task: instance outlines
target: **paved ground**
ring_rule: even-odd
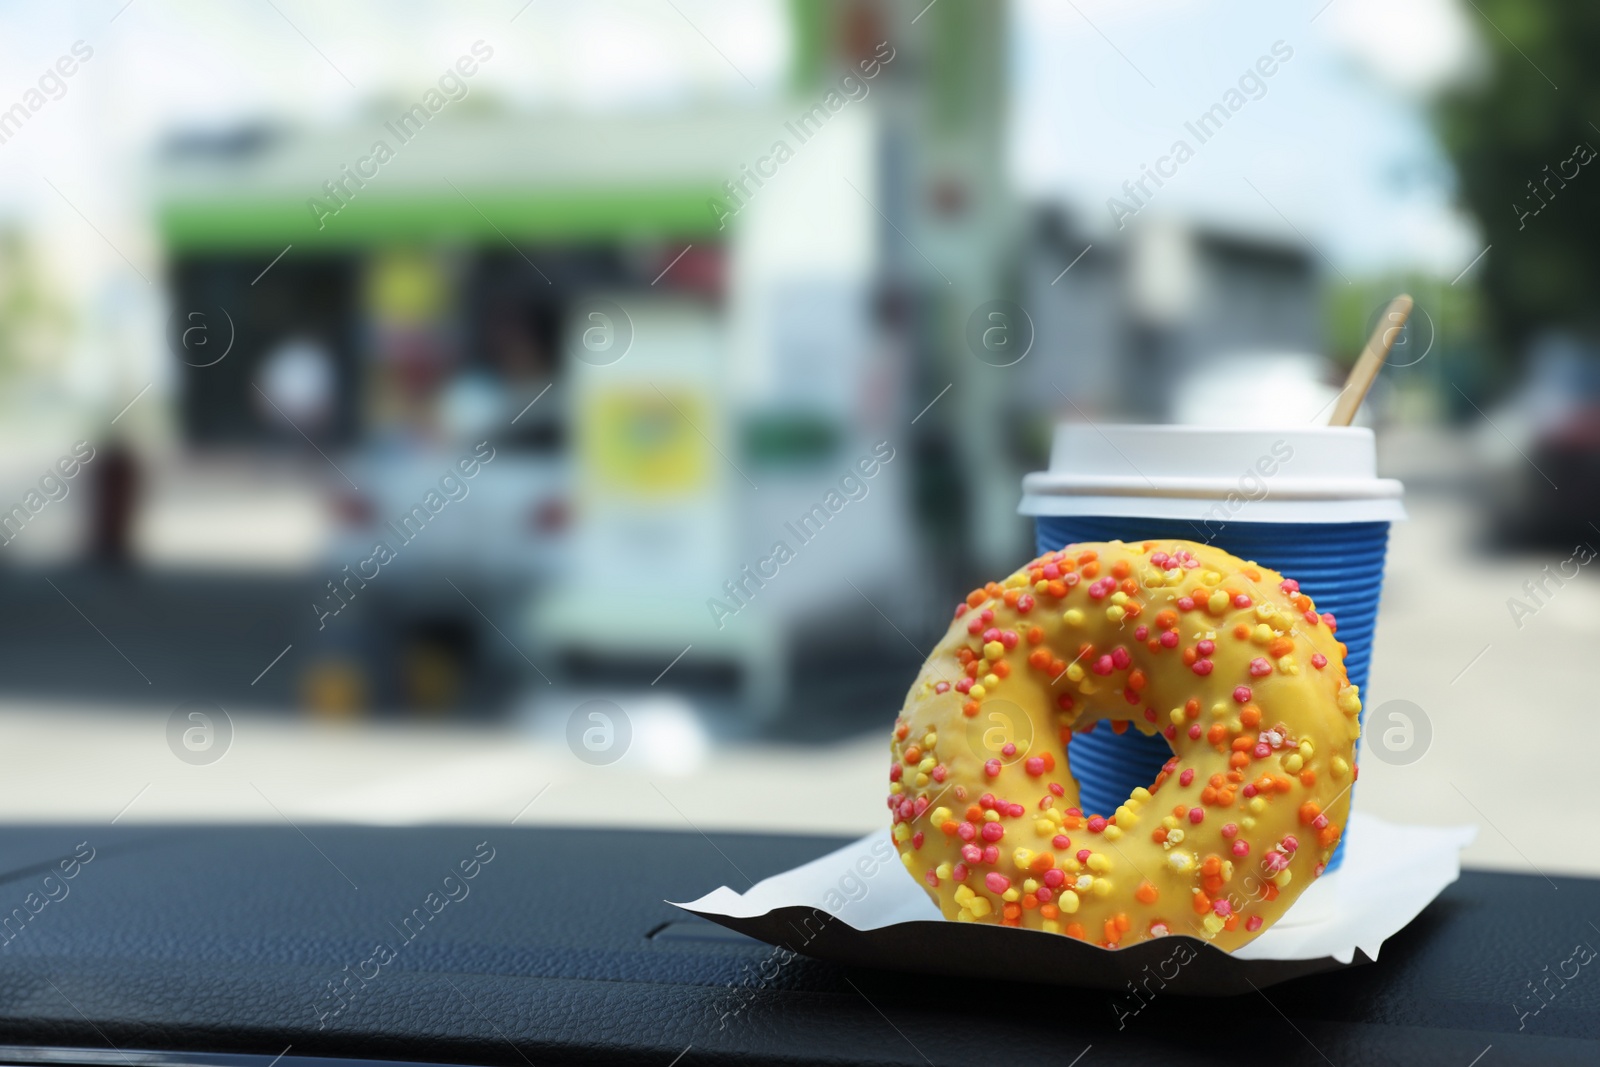
[[[0,705],[0,811],[13,821],[349,820],[385,823],[463,821],[863,832],[879,824],[884,741],[875,733],[831,743],[757,742],[710,746],[689,709],[668,696],[625,698],[635,736],[628,756],[611,767],[592,767],[574,758],[560,733],[566,713],[582,694],[556,694],[503,726],[325,725],[269,714],[236,714],[231,748],[219,763],[194,767],[176,759],[165,740],[170,702],[137,707],[14,699]],[[1431,725],[1431,740],[1418,760],[1400,767],[1366,754],[1355,803],[1393,820],[1482,826],[1467,862],[1481,867],[1600,874],[1600,851],[1588,846],[1588,814],[1600,804],[1593,749],[1599,742],[1595,693],[1600,657],[1600,568],[1586,567],[1516,623],[1506,603],[1546,566],[1555,569],[1571,551],[1488,555],[1475,548],[1475,513],[1461,496],[1435,489],[1411,495],[1412,522],[1395,529],[1372,684],[1368,738],[1402,726],[1390,701],[1412,701]]]

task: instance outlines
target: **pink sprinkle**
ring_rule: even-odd
[[[1143,716],[1145,720],[1153,723],[1157,721],[1157,715],[1154,709],[1150,707],[1146,707],[1143,712]],[[1137,699],[1130,699],[1129,703],[1136,703]]]
[[[1242,704],[1248,703],[1252,697],[1252,691],[1250,687],[1241,685],[1235,688],[1233,692],[1233,697],[1236,702]]]
[[[1250,597],[1245,594],[1241,593],[1235,596],[1232,603],[1234,607],[1243,609],[1251,607],[1253,602]]]
[[[1337,622],[1335,616],[1331,613],[1324,613],[1321,617],[1323,622],[1327,625],[1331,632],[1336,632],[1337,628]]]
[[[1000,639],[1005,648],[1012,649],[1016,647],[1019,641],[1019,636],[1015,631],[1009,630],[1001,631]]]
[[[1238,828],[1236,824],[1230,822],[1223,825],[1221,832],[1224,838],[1232,838],[1236,836],[1238,832]]]
[[[981,847],[971,844],[963,845],[960,851],[963,861],[972,864],[976,864],[982,862],[982,851]]]
[[[1227,918],[1232,912],[1231,906],[1227,900],[1223,899],[1214,900],[1212,909],[1215,914],[1220,917]]]
[[[1295,852],[1298,848],[1298,843],[1297,838],[1292,835],[1286,835],[1283,839],[1281,844],[1284,850],[1290,853]]]
[[[978,803],[981,808],[985,810],[990,810],[996,808],[996,799],[992,793],[985,792],[979,799]]]
[[[1186,787],[1192,784],[1195,776],[1195,770],[1192,768],[1186,768],[1180,773],[1179,778],[1180,785]],[[1192,729],[1198,732],[1199,728],[1197,724]]]
[[[1165,569],[1171,557],[1167,553],[1160,551],[1156,551],[1150,557],[1150,562],[1156,566]]]
[[[1169,649],[1176,647],[1179,642],[1179,637],[1176,631],[1166,631],[1160,635],[1159,640],[1162,647]]]
[[[1014,818],[1023,816],[1026,812],[1025,807],[1019,803],[1012,803],[1004,808],[1003,812],[1006,816]]]
[[[1055,849],[1062,850],[1069,848],[1071,844],[1071,840],[1067,835],[1057,834],[1052,840],[1052,844]]]
[[[984,631],[982,637],[985,642],[995,641],[1000,640],[1001,632],[998,628],[990,627]]]
[[[1015,756],[1017,751],[1015,743],[1007,742],[1001,749],[1003,755],[1008,758]]]
[[[1254,747],[1252,751],[1255,758],[1260,759],[1266,758],[1270,755],[1272,750],[1270,745],[1264,742],[1258,742]]]
[[[1251,783],[1244,785],[1242,792],[1244,797],[1249,798],[1256,796],[1258,791],[1256,787],[1253,783]]]
[[[1140,624],[1135,630],[1134,635],[1135,639],[1142,642],[1148,639],[1149,634],[1149,630],[1148,626]]]
[[[1049,563],[1042,569],[1044,580],[1055,580],[1061,578],[1061,571],[1058,565],[1054,563]]]
[[[1300,585],[1297,580],[1289,579],[1285,579],[1280,585],[1280,590],[1289,595],[1294,595],[1300,591]]]
[[[1092,663],[1091,669],[1095,674],[1104,676],[1111,674],[1114,668],[1112,657],[1109,655],[1102,655]]]
[[[896,782],[900,781],[903,775],[903,766],[898,763],[891,765],[889,776],[890,782]]]
[[[1028,594],[1023,594],[1018,597],[1016,609],[1019,614],[1026,614],[1030,612],[1035,605],[1035,601],[1032,595]]]
[[[1077,807],[1071,807],[1066,810],[1066,815],[1074,817],[1082,817],[1083,813],[1081,809]]]
[[[1045,886],[1041,886],[1036,891],[1035,895],[1040,903],[1047,903],[1054,897],[1051,889]]]
[[[952,688],[949,682],[941,681],[935,684],[935,690],[936,694],[943,694],[947,692]]]
[[[1048,784],[1048,789],[1051,794],[1056,797],[1064,797],[1064,788],[1058,783],[1053,782]]]
[[[1288,857],[1284,853],[1277,851],[1270,851],[1262,859],[1262,867],[1269,872],[1274,874],[1286,869],[1289,863]]]
[[[1080,863],[1087,863],[1092,854],[1090,850],[1086,849],[1082,849],[1076,853],[1076,857]]]
[[[1163,736],[1170,741],[1176,739],[1176,727],[1172,725],[1168,725],[1162,732]]]
[[[1126,648],[1119,646],[1111,653],[1111,659],[1114,666],[1119,670],[1128,668],[1131,662],[1131,658]]]
[[[1206,638],[1197,643],[1196,650],[1201,657],[1208,657],[1214,653],[1215,649],[1215,642]]]
[[[984,847],[982,857],[984,863],[991,865],[996,864],[999,859],[999,851],[998,846],[992,844]]]
[[[1232,843],[1231,849],[1233,856],[1241,858],[1247,856],[1249,852],[1249,847],[1248,843],[1242,840],[1237,840]]]
[[[1326,814],[1320,814],[1313,819],[1311,824],[1313,828],[1318,830],[1325,829],[1329,823]]]
[[[1204,818],[1204,812],[1202,808],[1198,807],[1191,807],[1188,813],[1188,819],[1191,824],[1200,824]]]
[[[1079,575],[1075,572],[1067,572],[1061,580],[1070,588],[1076,586],[1081,580]]]
[[[938,877],[933,869],[929,869],[925,875],[925,879],[929,886],[934,888],[938,888],[940,884]]]
[[[964,882],[969,875],[969,869],[965,863],[957,863],[952,870],[952,876],[955,881],[960,882]]]
[[[1325,668],[1328,662],[1327,658],[1322,653],[1315,653],[1311,658],[1311,662],[1314,668],[1320,670]]]
[[[985,876],[985,886],[992,892],[996,894],[1003,894],[1009,889],[1011,884],[1010,879],[998,872],[990,871]]]
[[[1138,692],[1129,687],[1124,689],[1123,694],[1124,699],[1128,704],[1135,705],[1141,701]],[[1146,716],[1150,721],[1156,721],[1153,713]]]
[[[981,633],[984,627],[983,619],[979,618],[974,618],[967,626],[967,633],[975,636]]]
[[[977,828],[973,823],[967,822],[962,822],[957,824],[957,835],[965,841],[970,842],[976,838],[977,834]]]
[[[964,602],[958,604],[954,612],[954,617],[958,618],[965,614],[968,609],[968,605]]]
[[[1188,596],[1180,596],[1176,602],[1179,609],[1186,612],[1194,609],[1195,605],[1193,598]]]
[[[1190,725],[1188,732],[1189,739],[1197,740],[1202,736],[1203,732],[1201,726],[1197,723]]]
[[[941,783],[944,782],[948,774],[948,770],[945,765],[939,764],[934,767],[930,774],[933,781]]]
[[[1208,676],[1212,671],[1214,666],[1211,660],[1207,659],[1198,659],[1191,669],[1194,673],[1201,676]]]
[[[1043,877],[1043,881],[1046,886],[1053,888],[1058,888],[1065,882],[1065,875],[1061,870],[1053,868],[1044,873]]]
[[[972,678],[962,678],[955,684],[955,688],[958,693],[965,694],[969,692],[974,682]]]
[[[1308,610],[1303,613],[1303,617],[1308,624],[1313,627],[1319,625],[1321,620],[1319,615],[1314,611]]]
[[[1245,923],[1247,931],[1253,932],[1260,929],[1264,922],[1264,917],[1257,915],[1249,918]]]
[[[986,776],[992,778],[997,777],[1001,773],[1002,765],[999,759],[990,759],[984,764]]]
[[[992,608],[985,608],[980,615],[982,622],[986,624],[993,622],[995,617],[994,612]]]
[[[985,842],[993,843],[998,841],[1004,836],[1004,827],[998,822],[986,822],[982,824],[981,835]]]
[[[1037,776],[1043,774],[1045,767],[1044,760],[1040,757],[1031,757],[1025,761],[1025,769],[1028,774],[1032,776]]]
[[[925,840],[925,836],[923,831],[916,831],[912,837],[913,849],[920,849],[923,845]]]
[[[1096,815],[1089,818],[1087,822],[1087,829],[1092,833],[1101,833],[1107,824],[1107,820],[1102,816]]]
[[[1251,662],[1249,666],[1250,674],[1255,677],[1262,677],[1271,674],[1273,669],[1270,662],[1265,657],[1256,657]]]

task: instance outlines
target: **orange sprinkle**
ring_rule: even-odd
[[[1298,808],[1298,817],[1301,824],[1309,825],[1313,821],[1321,814],[1320,806],[1313,802],[1307,801]]]
[[[1098,559],[1098,551],[1091,548],[1080,553],[1077,558],[1078,564],[1083,565],[1094,561]]]
[[[1011,668],[1009,663],[1004,660],[993,665],[992,670],[996,676],[1003,679],[1008,677],[1011,672]]]
[[[1021,594],[1021,590],[1014,588],[1006,590],[1003,597],[1004,602],[1011,607],[1015,607],[1018,600]]]
[[[1252,739],[1246,736],[1242,736],[1234,739],[1231,744],[1232,750],[1236,752],[1243,751],[1247,751],[1253,748],[1255,743]]]
[[[1074,922],[1068,924],[1065,932],[1067,936],[1080,940],[1084,940],[1085,936],[1085,931],[1081,924]]]
[[[1136,899],[1142,903],[1147,905],[1155,903],[1159,896],[1159,892],[1155,886],[1148,881],[1142,881],[1135,892]]]
[[[1252,704],[1248,704],[1242,710],[1240,716],[1241,724],[1246,727],[1253,728],[1259,725],[1261,718],[1261,713],[1260,708]]]
[[[1254,568],[1245,568],[1242,573],[1252,581],[1260,581],[1262,576],[1260,571]]]
[[[971,718],[976,717],[980,709],[979,703],[975,701],[969,701],[964,704],[962,709],[964,716]]]
[[[1212,903],[1203,891],[1198,891],[1193,894],[1192,907],[1196,914],[1203,915],[1210,911]]]
[[[1186,703],[1184,708],[1186,717],[1190,719],[1196,719],[1200,712],[1200,704],[1199,700],[1195,698],[1191,698]]]
[[[1128,720],[1119,719],[1111,721],[1111,728],[1114,734],[1120,735],[1126,732],[1130,724]]]
[[[1116,944],[1121,937],[1115,919],[1106,919],[1104,925],[1104,934],[1106,942],[1110,944]]]
[[[1141,691],[1145,688],[1148,682],[1147,676],[1141,669],[1135,668],[1130,674],[1128,678],[1128,687],[1136,692]]]
[[[1007,920],[1015,920],[1020,918],[1022,909],[1020,905],[1016,903],[1005,903],[1002,909],[1003,917]]]
[[[948,836],[954,836],[958,831],[959,825],[955,820],[951,819],[941,824],[941,832]]]
[[[1119,587],[1121,591],[1130,595],[1134,594],[1139,588],[1137,582],[1130,578],[1125,578],[1121,583]]]
[[[1225,739],[1227,734],[1227,728],[1225,724],[1221,723],[1213,723],[1209,728],[1207,732],[1207,742],[1214,745],[1222,743]]]
[[[965,814],[966,821],[973,823],[978,823],[983,822],[984,810],[979,804],[970,805]]]
[[[1157,827],[1152,833],[1151,837],[1154,842],[1159,844],[1163,843],[1167,840],[1168,832],[1165,827]]]
[[[908,736],[909,730],[909,725],[903,722],[897,725],[895,733],[896,739],[903,740]]]
[[[922,755],[921,748],[914,744],[906,747],[904,756],[906,763],[913,764],[920,762]]]
[[[1101,567],[1097,561],[1090,561],[1083,566],[1082,573],[1084,577],[1092,579],[1098,576]]]
[[[1185,666],[1192,667],[1199,657],[1198,652],[1195,646],[1190,646],[1185,648],[1182,654],[1182,660]]]
[[[1232,913],[1224,922],[1224,929],[1231,932],[1236,929],[1239,923],[1239,913]]]
[[[1027,640],[1029,644],[1036,645],[1042,642],[1045,636],[1044,630],[1038,626],[1032,626],[1027,633]]]
[[[1315,784],[1316,780],[1316,774],[1314,770],[1308,768],[1300,772],[1299,777],[1302,786],[1309,788]]]
[[[975,589],[967,595],[966,602],[969,608],[977,608],[988,597],[984,589]]]
[[[1048,920],[1055,920],[1059,915],[1059,910],[1057,906],[1052,903],[1041,905],[1039,909],[1041,917]]]
[[[1281,658],[1292,652],[1294,648],[1294,641],[1287,637],[1280,637],[1272,640],[1269,644],[1269,653],[1275,658]]]
[[[1131,570],[1129,563],[1125,560],[1118,560],[1112,567],[1111,573],[1113,577],[1120,580],[1128,577]]]
[[[1031,910],[1036,909],[1039,905],[1038,899],[1036,894],[1030,893],[1023,897],[1021,903],[1024,909]]]
[[[1233,634],[1236,639],[1243,640],[1248,638],[1250,631],[1249,627],[1244,623],[1240,623],[1234,627]]]
[[[1125,613],[1127,618],[1137,618],[1142,614],[1143,606],[1141,602],[1137,601],[1129,601],[1125,606]]]
[[[1175,612],[1169,609],[1164,609],[1156,615],[1155,620],[1157,627],[1163,630],[1175,628],[1177,621],[1177,616]]]
[[[1049,581],[1047,587],[1048,592],[1052,597],[1061,598],[1066,596],[1067,590],[1067,586],[1064,580],[1057,579]]]
[[[1125,913],[1118,913],[1115,917],[1115,923],[1119,933],[1124,933],[1131,929],[1131,921]]]
[[[1250,754],[1246,752],[1233,752],[1229,758],[1229,766],[1235,768],[1246,766],[1250,761]]]
[[[1049,666],[1052,658],[1051,653],[1046,649],[1035,649],[1029,656],[1028,662],[1031,667],[1038,670],[1043,670]]]
[[[1053,868],[1055,864],[1055,858],[1053,852],[1042,852],[1034,856],[1029,865],[1030,869],[1036,872],[1042,872],[1047,871]]]

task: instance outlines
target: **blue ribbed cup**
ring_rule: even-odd
[[[1383,521],[1344,523],[1279,523],[1230,521],[1221,534],[1214,534],[1205,522],[1168,519],[1085,516],[1037,516],[1036,547],[1041,554],[1080,542],[1182,539],[1205,542],[1293,578],[1321,612],[1336,615],[1339,638],[1347,647],[1346,666],[1350,680],[1361,689],[1364,704],[1369,704],[1367,682],[1390,524]],[[1149,787],[1173,751],[1162,736],[1148,737],[1131,729],[1119,735],[1103,727],[1086,734],[1074,734],[1070,743],[1070,770],[1078,784],[1085,813],[1111,813],[1139,786]],[[1344,843],[1341,839],[1326,869],[1332,871],[1341,864]]]

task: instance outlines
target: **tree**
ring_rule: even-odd
[[[1504,352],[1521,353],[1530,338],[1544,329],[1559,328],[1600,340],[1600,191],[1600,71],[1591,59],[1600,49],[1600,5],[1554,0],[1473,0],[1469,14],[1476,20],[1490,64],[1484,76],[1442,98],[1435,110],[1437,128],[1458,169],[1462,198],[1480,221],[1490,250],[1479,273],[1490,330]]]

